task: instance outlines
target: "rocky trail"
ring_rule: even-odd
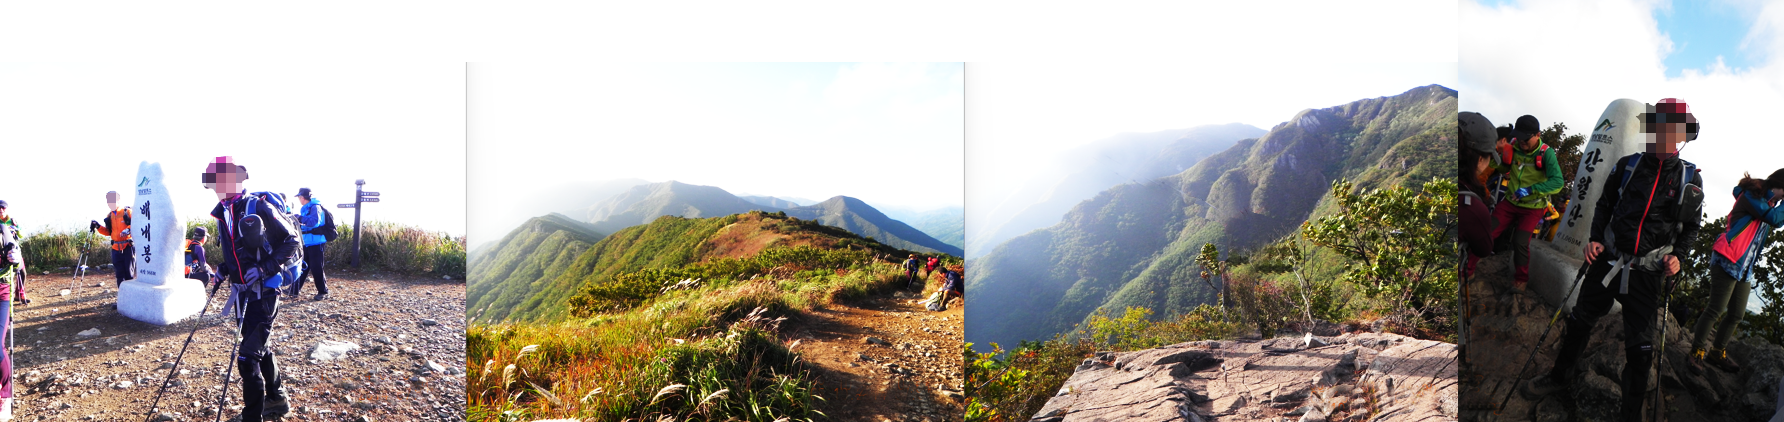
[[[901,291],[850,302],[832,304],[808,313],[788,325],[783,334],[789,341],[798,341],[794,351],[801,353],[816,378],[817,394],[825,398],[818,408],[834,420],[861,421],[959,421],[964,415],[962,388],[963,308],[958,300],[946,311],[930,312],[919,303],[925,295]]]
[[[1498,421],[1617,421],[1624,363],[1622,312],[1614,312],[1599,319],[1570,388],[1550,396],[1528,397],[1519,390],[1523,382],[1549,372],[1558,352],[1564,327],[1556,326],[1543,341],[1532,364],[1520,372],[1556,310],[1535,294],[1511,289],[1510,253],[1480,260],[1478,275],[1466,285],[1468,296],[1467,310],[1471,316],[1465,359],[1459,364],[1466,393],[1462,398],[1462,413],[1467,420]],[[1752,339],[1740,339],[1728,345],[1729,355],[1744,367],[1741,373],[1727,373],[1707,364],[1695,368],[1689,358],[1691,333],[1670,315],[1665,320],[1665,356],[1646,394],[1652,397],[1657,390],[1664,390],[1667,421],[1764,421],[1772,418],[1777,408],[1778,386],[1784,375],[1784,348]],[[1498,407],[1502,400],[1508,400],[1503,409]]]
[[[293,409],[283,420],[322,421],[464,420],[464,283],[460,281],[389,275],[344,273],[330,279],[331,296],[323,301],[310,301],[315,286],[309,286],[297,301],[283,296],[272,340]],[[68,275],[33,275],[26,285],[32,304],[14,307],[17,416],[22,421],[53,420],[143,421],[189,333],[199,328],[161,402],[159,420],[192,421],[218,419],[215,409],[224,386],[222,377],[234,349],[234,322],[219,314],[228,291],[216,293],[205,316],[160,327],[123,317],[113,309],[117,288],[108,273],[76,282]],[[222,420],[240,412],[240,375],[232,371]]]
[[[1196,341],[1132,352],[1101,352],[1085,360],[1030,422],[1108,421],[1434,421],[1457,420],[1456,346],[1452,344],[1412,338],[1389,333],[1325,333],[1333,336],[1284,337],[1265,340]]]

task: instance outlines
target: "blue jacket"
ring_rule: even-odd
[[[1760,224],[1752,242],[1748,246],[1746,251],[1738,262],[1730,261],[1719,253],[1711,253],[1711,265],[1737,280],[1749,280],[1752,274],[1752,270],[1757,262],[1768,233],[1775,227],[1784,226],[1784,206],[1772,207],[1765,198],[1753,198],[1737,186],[1734,191],[1738,201],[1744,201],[1754,209],[1758,211],[1762,218],[1756,219],[1749,215],[1739,216],[1728,222],[1729,230],[1715,241],[1722,242],[1730,241],[1727,237],[1741,232],[1749,224]]]
[[[298,221],[302,235],[302,242],[305,247],[327,243],[326,237],[319,234],[309,234],[308,232],[323,225],[324,221],[324,217],[320,202],[312,197],[310,201],[303,205]]]

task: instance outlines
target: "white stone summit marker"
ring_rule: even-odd
[[[184,278],[183,268],[184,260],[183,252],[184,226],[177,217],[159,163],[145,162],[140,164],[135,186],[135,196],[132,202],[132,240],[136,253],[137,278],[123,282],[118,291],[117,303],[120,314],[133,319],[159,325],[170,324],[199,313],[205,304],[204,286],[200,281]]]
[[[1582,148],[1582,158],[1576,173],[1572,193],[1553,241],[1532,240],[1529,287],[1551,305],[1569,307],[1576,301],[1579,293],[1573,283],[1583,262],[1584,247],[1589,242],[1595,204],[1601,192],[1608,187],[1614,189],[1617,181],[1608,180],[1619,159],[1645,150],[1646,139],[1641,131],[1640,114],[1646,112],[1647,104],[1631,99],[1617,99],[1608,105],[1595,125],[1587,142]],[[1604,284],[1615,272],[1604,279],[1585,281]],[[1620,304],[1613,303],[1613,312],[1620,308]],[[1604,256],[1610,256],[1608,245]]]

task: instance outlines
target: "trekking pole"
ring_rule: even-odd
[[[1495,416],[1499,415],[1509,401],[1509,397],[1515,390],[1516,380],[1522,380],[1530,364],[1534,361],[1535,355],[1566,307],[1558,305],[1556,311],[1538,341],[1531,346],[1525,363],[1517,374],[1513,384],[1514,388],[1505,394],[1494,412]],[[1584,282],[1591,264],[1586,264],[1581,267],[1572,286],[1567,294],[1562,298],[1564,306],[1566,298],[1572,295],[1579,285]],[[1497,393],[1497,385],[1494,392]]]
[[[1662,311],[1659,316],[1660,332],[1658,352],[1659,356],[1653,360],[1654,377],[1660,377],[1660,368],[1665,367],[1660,363],[1665,357],[1665,346],[1667,342],[1666,331],[1666,325],[1670,311],[1670,294],[1674,285],[1666,282],[1663,277],[1663,284]],[[1664,392],[1664,382],[1656,381],[1656,397],[1654,422],[1660,422],[1664,420],[1665,399]]]
[[[222,422],[221,416],[225,405],[225,400],[229,391],[228,384],[231,375],[233,371],[234,363],[236,357],[231,357],[227,366],[225,375],[223,378],[223,387],[219,395],[216,422]],[[236,320],[238,333],[240,333],[243,309],[247,305],[238,299],[236,307],[233,310],[238,317]],[[237,345],[234,356],[239,357],[242,346],[241,334],[237,334]]]
[[[172,380],[183,360],[183,356],[194,338],[196,332],[203,326],[202,319],[208,310],[208,306],[217,291],[220,290],[221,283],[217,283],[217,286],[213,287],[210,292],[199,315],[193,320],[194,326],[180,352],[176,357],[173,367],[169,369],[169,374],[163,383],[149,409],[149,415],[148,420],[153,420],[157,412],[159,402]]]

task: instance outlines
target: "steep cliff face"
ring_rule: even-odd
[[[1303,110],[1259,138],[1240,140],[1227,150],[1207,156],[1176,175],[1117,185],[1077,204],[1053,226],[1011,238],[975,261],[975,271],[967,274],[971,308],[986,311],[967,318],[967,334],[976,347],[1044,339],[1068,331],[1099,308],[1117,312],[1130,306],[1146,307],[1159,316],[1178,315],[1215,299],[1214,293],[1196,280],[1200,270],[1193,258],[1204,244],[1214,243],[1223,251],[1250,250],[1294,232],[1301,223],[1332,207],[1328,199],[1332,181],[1343,178],[1362,188],[1417,185],[1437,177],[1454,177],[1456,91],[1434,85],[1410,90],[1395,96],[1367,99],[1333,107]]]
[[[1335,421],[1453,420],[1457,418],[1456,345],[1382,333],[1347,333],[1328,337],[1286,337],[1260,341],[1199,341],[1134,352],[1100,353],[1086,360],[1030,422],[1105,421],[1257,421],[1308,420]]]

